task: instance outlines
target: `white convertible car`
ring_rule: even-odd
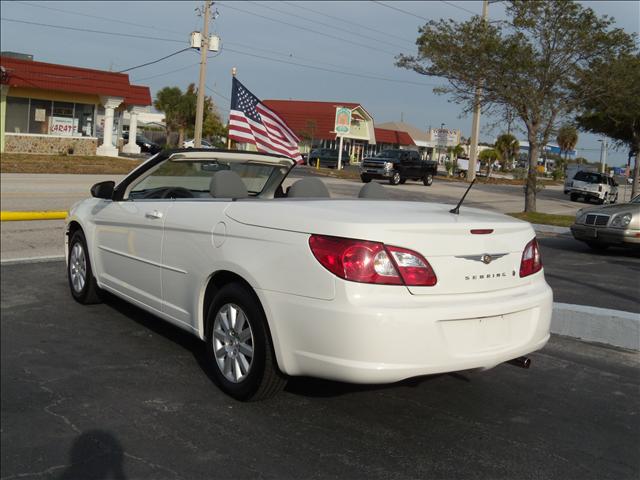
[[[530,224],[508,217],[462,206],[459,213],[442,204],[386,200],[384,187],[375,183],[366,184],[356,199],[331,199],[325,184],[313,176],[297,180],[284,192],[282,184],[295,162],[285,157],[247,152],[188,149],[157,154],[134,170],[121,183],[103,182],[91,187],[92,198],[73,205],[66,222],[68,277],[72,296],[81,303],[98,302],[103,291],[110,292],[206,340],[208,356],[221,389],[237,399],[246,400],[270,397],[284,386],[287,377],[304,375],[357,383],[389,383],[416,376],[469,369],[487,369],[506,361],[528,367],[527,354],[543,347],[548,342],[553,293],[545,280],[537,242]]]

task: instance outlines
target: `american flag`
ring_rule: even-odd
[[[258,151],[284,155],[295,160],[299,163],[303,162],[301,155],[298,148],[299,139],[279,116],[268,108],[234,77],[232,87],[232,93],[228,137],[239,142],[255,144]]]

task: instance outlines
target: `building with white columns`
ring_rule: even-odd
[[[129,142],[121,147],[123,153],[139,153],[140,149],[135,143],[138,115],[152,104],[149,87],[131,85],[127,74],[33,61],[25,56],[16,57],[2,53],[0,60],[2,71],[2,81],[0,119],[0,152],[96,155],[117,156],[119,152],[118,132],[122,129],[117,123],[125,110],[129,115],[129,130],[135,134],[129,136]]]

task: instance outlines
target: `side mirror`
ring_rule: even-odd
[[[96,198],[107,199],[111,199],[113,195],[115,185],[115,181],[103,181],[105,182],[100,182],[93,185],[90,190],[92,196]]]

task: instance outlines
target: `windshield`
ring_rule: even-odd
[[[379,153],[375,155],[375,158],[399,158],[401,151],[399,150],[384,150]]]
[[[131,188],[129,198],[133,199],[140,198],[155,198],[154,191],[164,191],[170,188],[176,188],[188,190],[194,198],[205,198],[209,197],[211,178],[215,172],[222,170],[231,170],[237,173],[243,181],[250,195],[255,196],[261,193],[270,178],[281,177],[286,171],[283,167],[275,165],[268,165],[251,162],[225,161],[213,159],[209,160],[175,160],[169,159],[160,164],[141,180]]]
[[[596,184],[603,183],[603,179],[601,174],[592,172],[580,171],[574,176],[574,180],[582,181],[584,182]]]

